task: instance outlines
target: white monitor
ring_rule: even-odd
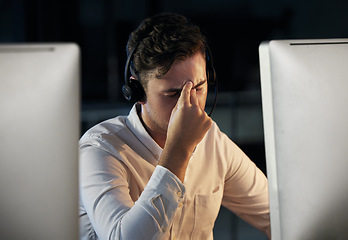
[[[284,40],[265,42],[261,44],[259,49],[265,141],[267,170],[269,183],[272,239],[290,240],[315,239],[346,239],[348,232],[348,87],[348,39],[323,39],[321,40]]]
[[[80,133],[79,125],[79,47],[74,44],[9,44],[0,46],[0,191],[0,239],[78,239],[78,141]]]

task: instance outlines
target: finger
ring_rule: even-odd
[[[193,84],[191,81],[187,81],[189,82],[186,82],[182,90],[177,104],[180,105],[184,105],[188,103],[190,103],[190,94]]]
[[[190,98],[190,102],[192,105],[199,106],[198,97],[197,99],[196,89],[192,89],[191,91]]]

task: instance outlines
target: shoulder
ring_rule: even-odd
[[[244,153],[234,141],[230,139],[228,135],[222,131],[220,129],[218,125],[217,125],[214,121],[212,125],[201,144],[204,149],[210,149],[217,156],[223,157],[225,161],[229,161],[240,157],[245,155]]]
[[[81,138],[79,142],[80,149],[88,146],[92,146],[100,148],[106,148],[108,144],[113,143],[113,146],[120,144],[123,140],[118,136],[125,131],[129,131],[126,125],[126,116],[119,116],[114,118],[104,121],[94,126],[87,131]]]
[[[211,127],[207,133],[205,139],[206,137],[206,141],[213,142],[211,141],[217,142],[221,144],[221,143],[232,144],[234,145],[233,141],[227,136],[227,134],[222,131],[221,131],[219,127],[215,121],[213,121],[213,123]]]

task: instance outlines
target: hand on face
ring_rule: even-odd
[[[193,85],[191,81],[186,82],[176,105],[173,109],[171,115],[168,127],[167,136],[166,146],[170,145],[171,147],[175,146],[176,151],[182,151],[192,153],[197,144],[201,141],[206,133],[210,127],[212,123],[212,119],[206,114],[204,110],[200,108],[198,99],[196,93],[196,89],[192,89]]]

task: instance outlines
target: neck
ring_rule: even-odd
[[[161,134],[156,134],[156,132],[151,130],[151,128],[147,127],[147,125],[143,123],[143,124],[145,128],[149,134],[158,145],[163,149],[165,145],[166,140],[166,136],[160,135]]]

